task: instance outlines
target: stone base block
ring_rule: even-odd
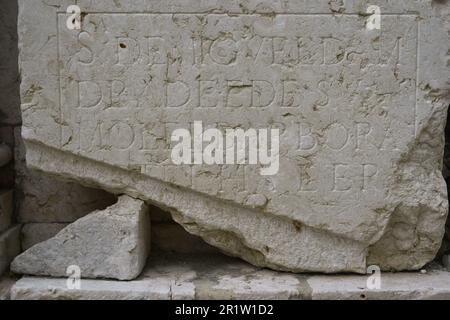
[[[142,275],[136,280],[127,282],[103,280],[81,280],[79,289],[72,290],[67,287],[67,279],[26,277],[18,281],[12,288],[11,295],[13,300],[76,299],[84,300],[95,299],[163,299],[167,300],[216,299],[450,299],[450,273],[439,270],[429,270],[424,274],[417,272],[411,273],[381,274],[380,289],[367,289],[367,280],[369,276],[358,275],[336,276],[331,275],[321,276],[313,276],[285,273],[257,268],[239,260],[219,255],[159,255],[151,257]]]

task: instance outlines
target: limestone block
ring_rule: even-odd
[[[1,190],[0,188],[0,233],[1,233],[10,227],[12,222],[13,210],[13,190]]]
[[[139,2],[128,0],[79,2],[82,14],[81,29],[68,28],[72,17],[64,12],[71,0],[54,0],[50,6],[43,2],[20,0],[19,39],[21,49],[23,133],[27,149],[27,163],[32,167],[64,178],[142,199],[171,212],[174,219],[188,231],[231,255],[238,256],[258,266],[294,272],[365,272],[368,265],[377,264],[384,270],[417,270],[435,257],[442,240],[448,207],[445,182],[441,174],[444,128],[449,98],[450,6],[445,2],[411,0],[387,1],[351,0],[341,3],[327,1],[236,1],[220,3],[216,1],[174,0]],[[251,139],[236,149],[248,151],[238,157],[232,137],[227,142],[223,135],[239,129]],[[187,131],[190,137],[183,146],[194,146],[194,153],[183,152],[173,138]],[[370,5],[378,5],[381,16],[367,13]],[[199,141],[205,129],[214,137]],[[260,147],[255,157],[255,133]],[[206,150],[215,150],[212,163]],[[265,154],[266,141],[272,152]],[[380,20],[379,28],[371,22]]]
[[[0,235],[0,275],[1,275],[8,270],[11,262],[21,251],[20,240],[20,232],[21,226],[14,226],[9,229],[1,234]]]
[[[98,299],[143,300],[156,299],[160,300],[229,299],[307,299],[310,295],[310,290],[304,278],[300,276],[259,269],[241,261],[218,255],[209,255],[207,260],[203,255],[162,255],[153,256],[142,274],[138,279],[126,282],[106,280],[81,280],[81,288],[77,290],[69,290],[65,279],[25,277],[18,281],[11,290],[11,300],[54,300],[63,299],[85,300]]]
[[[308,279],[307,281],[312,290],[312,300],[378,300],[446,300],[450,299],[450,273],[441,271],[434,270],[425,274],[419,273],[391,273],[381,274],[380,288],[367,289],[367,277],[351,276],[332,276],[328,277],[320,276],[314,276]]]
[[[118,203],[102,211],[94,212],[69,225],[54,237],[30,248],[15,259],[11,266],[12,271],[20,274],[41,275],[60,277],[65,277],[68,266],[76,266],[80,269],[82,278],[110,278],[122,280],[128,280],[136,278],[141,272],[145,264],[149,250],[150,242],[150,225],[147,208],[143,201],[134,199],[127,196],[120,196]]]
[[[23,225],[21,233],[21,240],[22,250],[26,250],[39,243],[47,240],[53,237],[69,224],[63,223],[28,223]]]
[[[319,276],[299,275],[256,268],[239,260],[217,255],[209,255],[207,260],[203,255],[181,254],[166,256],[157,254],[150,259],[148,264],[140,277],[132,281],[90,280],[81,280],[81,288],[76,290],[67,288],[67,279],[24,277],[17,282],[11,290],[11,299],[16,300],[63,300],[72,299],[79,300],[102,299],[140,300],[153,299],[176,300],[195,299],[204,300],[217,299],[221,300],[250,299],[260,300],[269,299],[290,299],[323,300],[338,299],[365,300],[408,299],[412,300],[427,299],[450,299],[450,273],[437,270],[428,270],[425,275],[419,272],[387,273],[381,275],[380,289],[367,288],[368,275],[327,275]]]
[[[161,281],[157,279],[151,280],[115,281],[111,280],[82,280],[82,286],[80,290],[69,290],[66,285],[67,279],[24,277],[13,286],[11,290],[11,300],[168,300],[170,296],[170,284],[165,281]]]
[[[102,190],[84,187],[76,183],[66,182],[27,168],[25,157],[25,147],[21,138],[21,131],[19,127],[15,129],[15,139],[16,143],[15,154],[15,170],[16,178],[17,216],[19,221],[23,223],[70,223],[95,210],[103,209],[115,203],[116,197]]]

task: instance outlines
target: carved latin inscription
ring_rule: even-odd
[[[64,14],[59,17],[59,55],[64,67],[60,69],[61,83],[61,118],[66,125],[61,144],[67,149],[89,157],[97,158],[167,181],[240,202],[253,193],[262,194],[273,201],[269,204],[276,211],[283,199],[304,194],[309,197],[328,198],[334,203],[344,194],[358,202],[370,192],[370,198],[382,200],[385,194],[382,175],[392,169],[389,165],[405,147],[401,142],[415,134],[415,71],[417,44],[417,23],[412,15],[385,16],[384,23],[390,33],[365,29],[365,19],[357,15],[282,15],[268,16],[249,14],[231,16],[219,14],[100,14],[90,13],[84,17],[82,30],[77,31],[64,29]],[[278,174],[272,177],[258,177],[258,165],[175,165],[170,159],[172,131],[181,128],[191,130],[195,121],[201,121],[205,126],[225,131],[232,128],[280,129],[280,166]],[[296,202],[286,201],[282,206],[297,206]],[[218,187],[205,188],[204,183]]]

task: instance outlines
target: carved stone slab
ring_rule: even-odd
[[[351,271],[365,273],[367,264],[377,264],[383,269],[418,269],[433,258],[442,238],[447,211],[445,183],[440,173],[446,108],[449,103],[449,3],[434,1],[313,1],[237,1],[230,3],[215,1],[79,1],[81,29],[72,28],[77,15],[65,13],[71,1],[22,1],[20,5],[19,33],[21,50],[23,133],[27,146],[27,162],[34,168],[116,192],[129,194],[170,210],[176,220],[190,232],[201,236],[209,243],[254,264],[281,270],[330,272]],[[258,146],[264,145],[261,135],[266,131],[273,162],[252,161],[252,135],[248,140],[248,151],[240,161],[204,163],[204,148],[208,141],[196,139],[206,130],[212,128],[223,133],[240,129],[244,132],[258,132]],[[192,132],[192,162],[177,163],[172,156],[177,146],[172,135],[182,129]],[[223,149],[223,159],[236,150],[226,142]]]

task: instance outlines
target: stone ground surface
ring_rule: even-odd
[[[357,300],[374,299],[450,299],[450,273],[436,268],[429,268],[426,273],[416,272],[390,274],[392,273],[381,273],[381,288],[377,290],[369,290],[366,285],[368,276],[358,275],[299,275],[288,273],[283,273],[257,268],[239,260],[219,255],[210,255],[206,258],[200,255],[166,255],[152,255],[142,275],[137,280],[125,282],[105,280],[81,280],[81,290],[69,290],[66,285],[67,279],[25,277],[16,282],[11,288],[11,280],[0,281],[0,288],[11,289],[10,294],[12,300],[33,299],[132,299],[142,300],[149,299],[172,299],[176,300],[191,299],[353,299]]]

